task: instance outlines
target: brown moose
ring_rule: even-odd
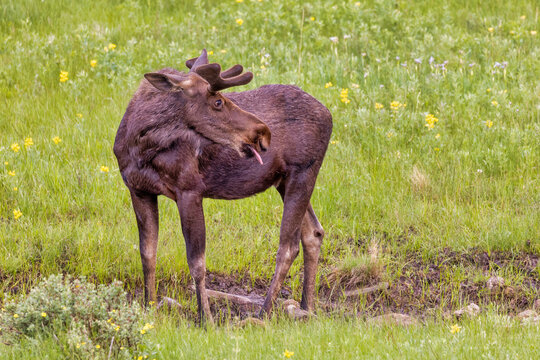
[[[115,139],[114,150],[122,177],[130,192],[138,226],[145,288],[145,303],[156,300],[155,275],[158,234],[158,195],[164,195],[176,202],[179,210],[190,272],[195,282],[199,319],[213,322],[205,286],[205,227],[202,198],[237,199],[248,197],[275,186],[283,199],[284,205],[275,272],[261,311],[261,315],[270,311],[292,263],[298,254],[301,240],[304,252],[304,279],[301,307],[309,311],[313,310],[315,277],[324,232],[310,204],[310,198],[331,136],[332,118],[327,108],[314,98],[297,87],[288,85],[266,85],[251,91],[222,94],[220,90],[249,83],[254,75],[250,72],[242,73],[243,67],[238,64],[223,73],[219,64],[208,64],[207,54],[204,49],[199,57],[186,62],[189,72],[185,73],[169,68],[146,74],[123,116]]]

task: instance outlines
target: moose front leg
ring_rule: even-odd
[[[144,278],[144,286],[145,306],[150,302],[156,302],[157,297],[156,292],[155,276],[157,252],[159,220],[157,196],[150,194],[137,194],[131,191],[131,195],[133,206],[135,212],[139,233],[139,246],[142,263]]]
[[[199,319],[202,325],[206,321],[213,324],[213,319],[210,310],[205,284],[205,274],[206,270],[205,263],[205,226],[202,199],[201,194],[193,192],[182,192],[177,199],[177,203],[180,213],[182,229],[186,245],[187,261],[191,275],[195,282]]]

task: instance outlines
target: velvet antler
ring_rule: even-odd
[[[235,65],[229,69],[221,73],[221,66],[216,63],[208,64],[207,54],[205,48],[199,57],[187,60],[186,65],[190,70],[190,72],[195,72],[207,81],[210,85],[210,90],[216,92],[228,88],[247,84],[252,80],[253,75],[250,71],[242,74],[243,68],[241,65]]]

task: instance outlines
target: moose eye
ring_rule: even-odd
[[[221,99],[217,99],[214,104],[214,107],[217,109],[221,109],[222,105],[223,105],[223,101]]]

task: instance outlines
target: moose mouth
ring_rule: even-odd
[[[249,144],[244,144],[243,149],[244,153],[249,156],[254,156],[261,165],[264,165],[263,161],[259,153],[255,148],[255,147]],[[262,145],[260,141],[259,140],[259,144],[258,144],[262,152],[266,150]]]

